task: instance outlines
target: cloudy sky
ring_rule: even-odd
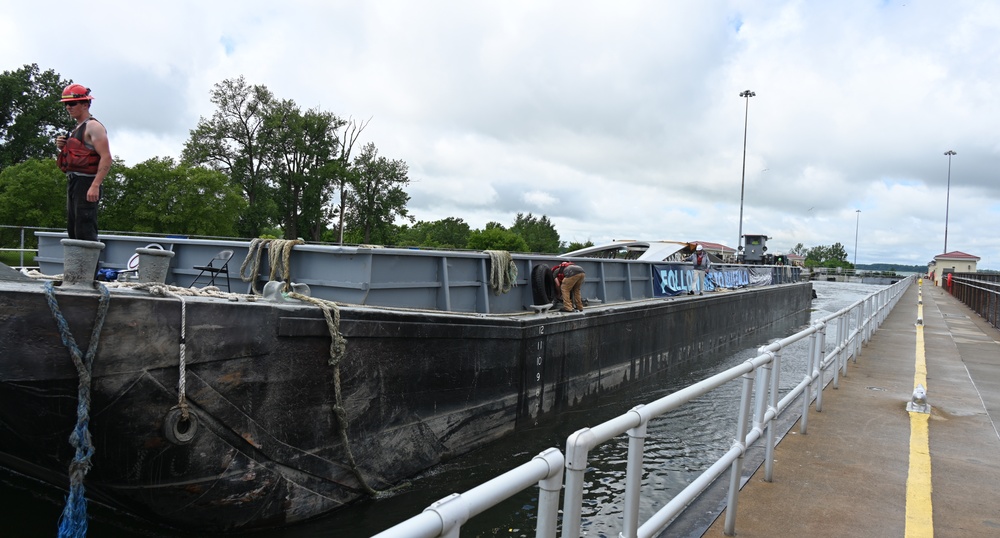
[[[209,100],[214,83],[240,76],[302,106],[370,122],[359,142],[374,142],[383,156],[408,162],[412,214],[421,221],[458,216],[477,229],[493,220],[509,226],[518,212],[549,216],[564,241],[635,239],[703,240],[737,246],[741,184],[745,184],[743,233],[769,235],[771,251],[842,243],[850,261],[924,264],[944,250],[947,219],[947,248],[981,256],[980,267],[1000,268],[1000,2],[955,0],[535,1],[189,1],[159,2],[94,0],[82,5],[9,2],[0,21],[0,71],[32,63],[92,88],[96,99],[91,111],[109,127],[112,152],[132,165],[153,157],[178,157],[191,129],[215,110]],[[757,94],[748,100],[739,96],[747,89]],[[744,183],[744,120],[747,124]]]

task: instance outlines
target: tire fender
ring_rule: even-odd
[[[183,419],[183,413],[179,406],[175,406],[168,411],[164,418],[163,425],[163,431],[164,435],[168,441],[176,445],[184,445],[190,443],[194,438],[198,429],[198,420],[196,414],[189,411],[187,420]]]
[[[551,304],[558,295],[558,291],[555,284],[555,279],[550,268],[544,265],[535,265],[532,269],[531,277],[532,299],[534,304],[538,305]]]

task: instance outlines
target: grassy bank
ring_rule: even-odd
[[[21,266],[21,252],[0,251],[0,263],[10,266]],[[36,254],[33,250],[32,252],[23,252],[24,260],[24,265],[28,267],[33,267],[37,265],[34,260]]]

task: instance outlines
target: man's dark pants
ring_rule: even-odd
[[[67,189],[67,229],[69,238],[74,239],[93,241],[98,241],[98,229],[97,224],[98,202],[87,202],[87,193],[95,177],[71,172],[66,175],[68,180]]]

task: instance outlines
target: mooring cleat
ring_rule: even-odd
[[[927,401],[926,389],[920,384],[918,384],[913,393],[910,401],[907,405],[907,412],[926,413],[930,413],[930,407]]]

